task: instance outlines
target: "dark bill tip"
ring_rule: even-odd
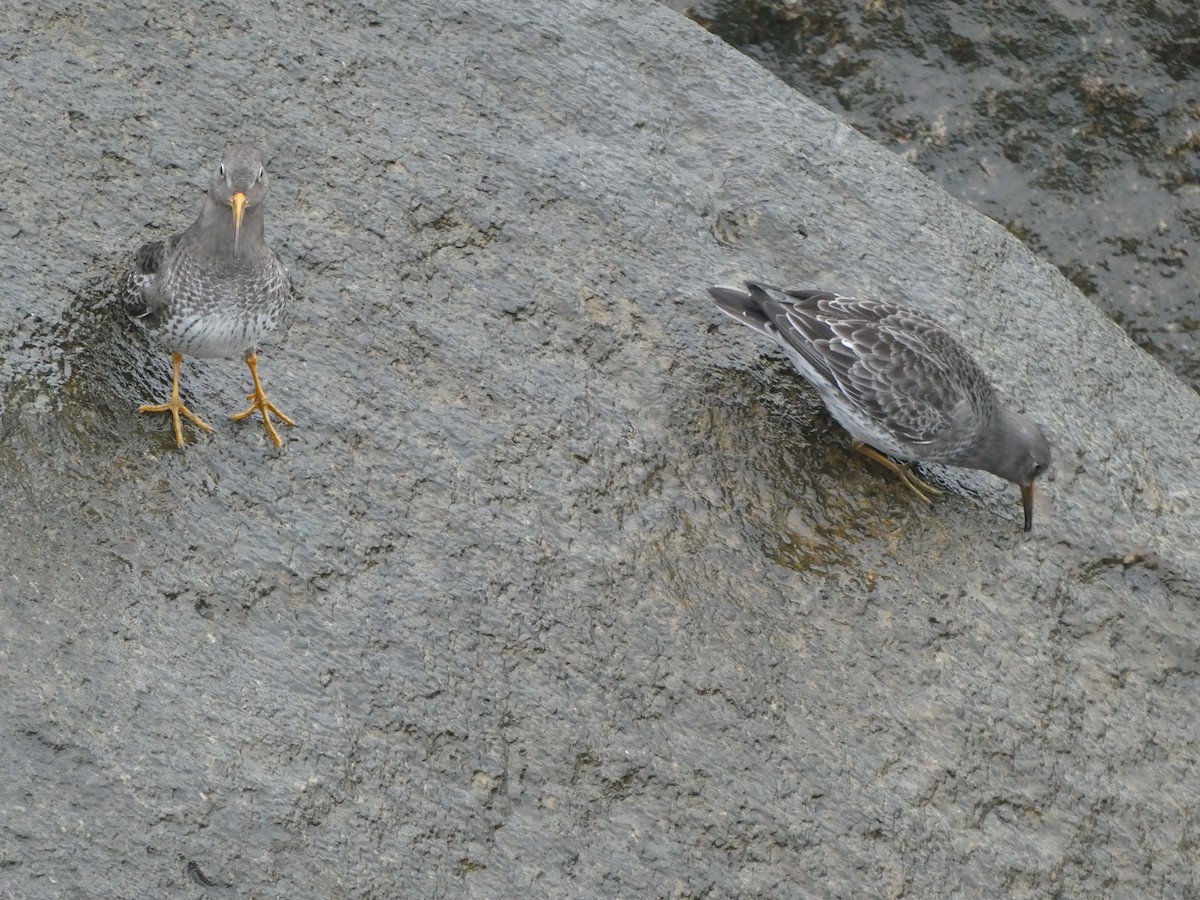
[[[1024,531],[1029,533],[1032,529],[1033,523],[1033,503],[1034,487],[1033,483],[1019,485],[1024,512]]]

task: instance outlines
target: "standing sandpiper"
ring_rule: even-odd
[[[133,268],[122,278],[118,291],[125,310],[172,352],[174,375],[170,399],[162,404],[141,406],[138,412],[170,412],[178,446],[184,446],[180,415],[206,431],[213,430],[179,400],[179,383],[183,355],[214,359],[243,353],[254,383],[250,407],[231,418],[238,422],[260,411],[268,434],[278,448],[283,443],[271,421],[272,414],[288,425],[296,424],[267,399],[257,373],[257,344],[276,324],[291,290],[288,274],[264,238],[264,207],[269,185],[261,152],[250,145],[232,145],[226,149],[221,164],[212,177],[200,216],[185,232],[144,245],[138,250]]]

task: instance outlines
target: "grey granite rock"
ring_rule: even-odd
[[[0,684],[5,778],[0,789],[0,894],[24,897],[767,896],[1185,896],[1196,893],[1198,623],[1197,398],[1130,344],[1057,274],[913,171],[665,7],[633,0],[283,8],[252,0],[171,15],[152,5],[103,10],[71,3],[3,8],[7,188],[0,302]],[[743,276],[887,297],[930,311],[963,337],[1007,400],[1047,425],[1057,465],[1039,487],[1036,532],[1022,536],[1013,492],[986,474],[924,469],[948,494],[931,509],[855,455],[785,360],[737,331],[706,298],[706,285]],[[282,452],[223,418],[248,375],[238,361],[200,360],[188,368],[187,401],[217,429],[179,454],[161,425],[133,411],[169,383],[160,355],[111,305],[111,287],[133,248],[188,221],[216,155],[230,139],[261,143],[278,159],[268,236],[298,283],[289,326],[263,345],[263,366],[299,424]]]

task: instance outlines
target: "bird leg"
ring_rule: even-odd
[[[858,443],[854,446],[861,454],[885,466],[897,474],[907,487],[925,502],[930,503],[933,496],[940,496],[943,492],[925,482],[913,473],[908,466],[900,464],[866,444]]]
[[[179,449],[184,448],[184,443],[180,419],[181,415],[185,416],[201,429],[211,433],[213,429],[193,413],[181,402],[179,395],[180,374],[183,357],[182,353],[176,352],[172,356],[174,373],[173,378],[173,385],[170,398],[167,402],[155,405],[144,405],[138,408],[138,413],[155,413],[168,412],[172,415],[175,435]]]
[[[289,426],[294,426],[295,422],[282,412],[270,402],[263,390],[257,371],[257,355],[252,351],[247,351],[245,358],[253,379],[254,391],[246,396],[251,402],[251,406],[244,411],[231,416],[233,421],[240,421],[250,416],[256,411],[261,412],[267,432],[277,447],[282,446],[282,442],[271,421],[269,416],[273,414]]]

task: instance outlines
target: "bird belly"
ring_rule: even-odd
[[[861,415],[835,388],[828,391],[820,391],[823,400],[832,417],[849,433],[854,440],[864,443],[887,455],[901,460],[920,459],[925,457],[914,453],[914,446],[901,444],[889,431],[878,423]]]
[[[201,314],[177,314],[157,332],[157,336],[168,349],[199,358],[220,358],[234,356],[256,348],[259,342],[272,328],[274,320],[264,315],[226,316],[208,312]]]

